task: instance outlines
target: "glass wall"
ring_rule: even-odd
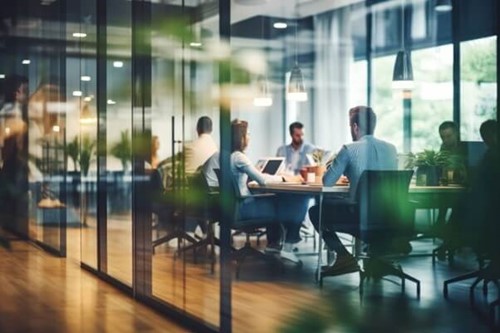
[[[465,141],[481,141],[479,130],[481,123],[489,119],[496,119],[497,113],[497,56],[496,41],[497,37],[493,36],[464,42],[460,43],[461,60],[460,64],[461,92],[460,108],[461,130],[461,138]]]
[[[106,171],[107,217],[106,222],[107,230],[106,234],[107,256],[107,274],[127,284],[132,286],[132,246],[133,242],[132,233],[132,175],[131,171],[132,151],[132,14],[132,2],[123,0],[107,1],[106,32],[106,132]]]
[[[303,123],[303,141],[333,157],[344,144],[352,141],[348,110],[355,105],[371,105],[377,114],[376,136],[395,145],[400,154],[440,148],[439,125],[448,119],[459,123],[462,141],[481,141],[478,130],[482,121],[497,117],[497,39],[491,18],[465,0],[452,11],[436,12],[434,0],[383,1],[264,1],[259,5],[243,0],[128,1],[46,0],[15,10],[18,21],[0,15],[0,37],[8,36],[0,45],[0,83],[1,87],[0,138],[3,179],[14,179],[7,188],[19,191],[1,192],[7,218],[4,227],[21,233],[58,255],[77,259],[85,268],[106,276],[116,285],[167,314],[185,316],[192,327],[236,331],[285,331],[304,318],[314,323],[321,311],[330,309],[329,299],[350,302],[355,284],[352,276],[329,280],[320,290],[315,279],[319,258],[328,261],[306,211],[317,200],[313,196],[291,196],[280,212],[300,217],[299,241],[281,259],[265,226],[239,228],[233,223],[236,215],[224,221],[219,210],[232,212],[224,191],[199,182],[200,168],[218,150],[224,158],[231,154],[229,120],[248,121],[249,136],[245,136],[247,165],[277,155],[279,148],[292,142],[288,126],[295,121]],[[404,48],[411,56],[414,80],[412,89],[394,90],[392,83],[396,53]],[[26,76],[27,92],[17,101],[6,95],[9,80],[16,75]],[[247,259],[239,266],[234,254],[242,249],[266,260]],[[486,17],[475,29],[465,29],[469,10],[472,17]],[[341,321],[344,312],[335,304],[335,319]],[[285,168],[283,176],[296,176],[297,170]],[[220,265],[225,255],[228,265]],[[233,175],[226,171],[223,180]],[[350,236],[343,241],[352,245]]]

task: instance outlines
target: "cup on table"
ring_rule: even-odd
[[[314,183],[316,180],[316,176],[315,172],[308,172],[307,175],[306,182],[309,183]]]
[[[300,176],[302,177],[303,181],[307,181],[307,177],[308,171],[307,167],[304,167],[300,169]]]

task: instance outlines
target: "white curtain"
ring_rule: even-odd
[[[348,105],[350,81],[350,67],[353,60],[353,53],[350,16],[351,12],[350,6],[316,16],[314,20],[315,34],[315,48],[316,58],[314,65],[315,84],[314,88],[313,127],[314,143],[320,147],[337,152],[343,143],[350,141],[350,133],[348,124],[348,109],[353,106]]]

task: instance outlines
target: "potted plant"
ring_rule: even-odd
[[[131,192],[131,183],[126,181],[125,173],[128,173],[132,155],[132,145],[128,128],[120,132],[120,140],[113,144],[110,149],[111,155],[120,160],[122,167],[122,171],[113,171],[113,182],[108,189],[108,193],[110,194],[110,208],[113,213],[125,213],[129,209],[129,205]]]
[[[317,148],[319,149],[314,149],[312,153],[312,158],[315,164],[314,172],[315,172],[317,181],[318,179],[320,182],[326,170],[326,167],[323,160],[324,160],[325,154],[325,150],[321,149]]]
[[[113,145],[110,150],[111,155],[119,159],[123,167],[123,171],[127,171],[131,160],[132,149],[131,142],[128,130],[125,130],[120,133],[120,140]]]
[[[443,170],[449,163],[449,152],[444,151],[425,150],[416,154],[410,153],[407,158],[406,167],[409,169],[416,168],[416,184],[420,186],[438,186]]]
[[[88,175],[91,163],[93,162],[93,157],[95,153],[96,140],[91,140],[89,136],[84,136],[82,139],[80,150],[79,164],[82,175],[85,179]],[[87,185],[85,181],[82,184],[81,213],[82,211],[82,223],[84,227],[88,226],[87,222],[88,208],[88,196]]]

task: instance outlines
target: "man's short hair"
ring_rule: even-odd
[[[451,129],[456,133],[458,133],[458,126],[452,121],[444,121],[444,122],[440,124],[439,128],[439,132],[443,132],[442,131],[447,129]]]
[[[350,109],[349,111],[350,125],[357,124],[357,125],[361,132],[367,135],[373,135],[376,125],[377,118],[375,113],[371,107],[365,106],[357,106]]]
[[[299,122],[294,122],[289,125],[289,130],[290,136],[293,135],[294,130],[297,129],[303,129],[304,127],[305,126],[301,123]]]
[[[487,120],[481,124],[480,129],[480,134],[483,141],[487,144],[489,144],[494,141],[496,136],[497,136],[497,124],[496,120],[490,120]]]
[[[212,131],[212,119],[207,116],[203,116],[199,118],[197,124],[197,130],[198,134],[211,133]]]

